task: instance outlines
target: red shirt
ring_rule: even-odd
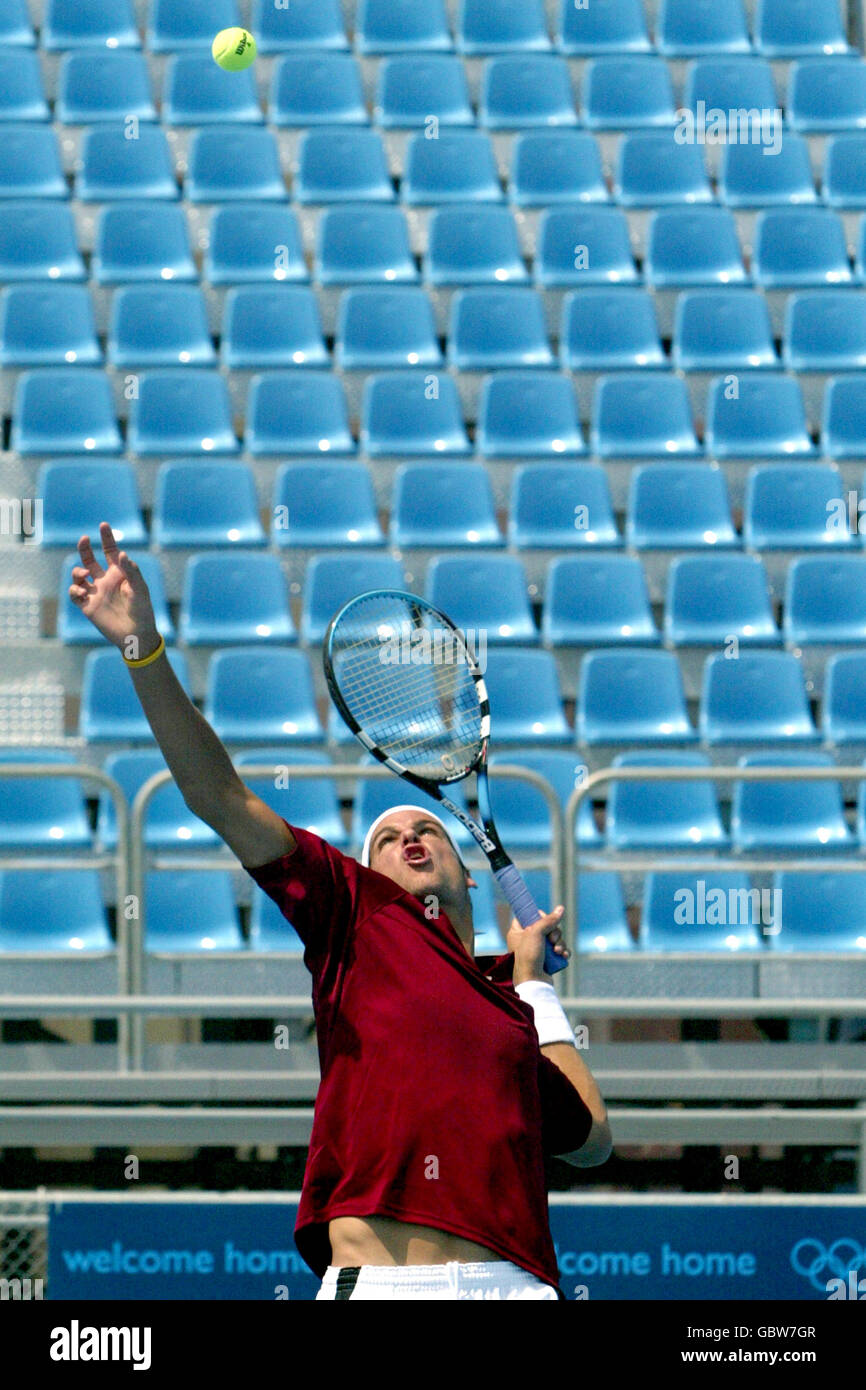
[[[304,960],[312,975],[321,1077],[295,1233],[300,1254],[319,1277],[331,1262],[328,1221],[341,1216],[380,1216],[433,1227],[483,1245],[557,1287],[557,1263],[549,1228],[544,1156],[572,1152],[586,1142],[592,1123],[590,1112],[570,1081],[540,1050],[531,1007],[518,998],[511,982],[514,956],[470,958],[444,913],[431,921],[421,903],[388,877],[359,864],[314,834],[290,826],[298,849],[248,873],[277,903],[305,943]]]

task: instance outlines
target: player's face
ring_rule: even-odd
[[[432,818],[413,810],[403,810],[383,821],[376,830],[370,849],[370,867],[390,877],[409,893],[421,897],[432,893],[450,899],[467,885],[465,872],[443,828]]]

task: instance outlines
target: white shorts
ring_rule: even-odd
[[[463,1263],[455,1261],[436,1265],[340,1267],[328,1266],[316,1300],[398,1300],[519,1299],[558,1300],[557,1290],[510,1261]]]

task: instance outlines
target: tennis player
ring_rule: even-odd
[[[103,522],[99,530],[107,566],[98,564],[87,536],[78,543],[82,565],[73,569],[70,598],[124,657],[145,715],[188,807],[223,838],[252,878],[280,907],[304,942],[316,1020],[321,1077],[295,1235],[299,1252],[323,1281],[317,1299],[354,1300],[562,1299],[548,1218],[544,1157],[558,1154],[580,1168],[605,1162],[612,1148],[605,1106],[543,967],[546,937],[562,955],[561,907],[524,930],[512,921],[505,955],[475,958],[470,889],[476,886],[441,819],[423,806],[404,805],[388,812],[368,829],[360,864],[314,834],[288,824],[241,781],[222,743],[185,693],[167,659],[143,576]]]

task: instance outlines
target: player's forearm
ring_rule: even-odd
[[[540,1049],[569,1079],[592,1115],[593,1125],[589,1138],[582,1149],[571,1155],[563,1155],[576,1166],[595,1166],[606,1161],[611,1151],[611,1138],[606,1107],[599,1089],[589,1068],[574,1045],[560,1042],[545,1045]]]

